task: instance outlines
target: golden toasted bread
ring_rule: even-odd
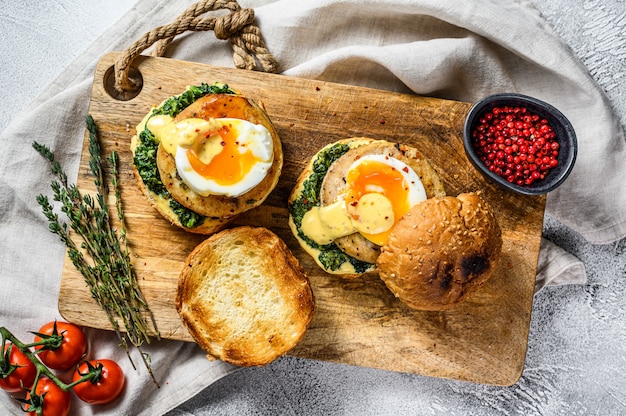
[[[307,277],[301,265],[281,239],[267,228],[242,226],[225,230],[213,235],[196,247],[188,257],[179,278],[176,302],[176,307],[182,321],[194,339],[207,353],[208,359],[218,359],[240,366],[257,366],[267,364],[288,352],[302,339],[313,316],[315,308],[314,297]]]
[[[497,266],[502,248],[501,230],[495,217],[483,199],[477,193],[464,193],[455,197],[449,196],[432,198],[417,204],[395,225],[377,261],[380,277],[397,297],[411,308],[422,310],[443,310],[451,308],[463,301],[467,296],[487,281]]]

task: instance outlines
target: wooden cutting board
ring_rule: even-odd
[[[172,226],[151,208],[138,189],[132,170],[129,142],[136,126],[152,106],[192,85],[221,81],[247,97],[263,102],[283,141],[285,162],[279,185],[262,206],[240,218],[236,223],[268,227],[284,239],[307,271],[316,297],[317,311],[304,339],[290,354],[294,356],[374,368],[497,385],[512,385],[521,375],[525,361],[536,270],[541,237],[545,198],[514,195],[486,182],[467,160],[462,145],[462,125],[471,104],[270,74],[217,67],[162,58],[140,57],[134,62],[144,78],[143,88],[137,97],[128,101],[117,101],[105,90],[105,77],[119,54],[112,53],[103,57],[96,68],[89,111],[99,126],[104,153],[115,149],[120,154],[122,198],[128,223],[128,237],[142,289],[155,316],[161,336],[170,339],[193,341],[179,320],[174,304],[178,274],[188,253],[206,237],[190,234]],[[499,268],[488,282],[462,305],[444,312],[419,312],[407,308],[391,294],[376,275],[348,281],[322,272],[308,255],[302,251],[288,229],[286,201],[297,177],[309,158],[327,143],[353,136],[363,136],[414,145],[426,155],[443,177],[448,195],[480,190],[495,212],[503,232],[503,253]],[[106,316],[91,298],[81,276],[67,259],[63,272],[59,298],[59,310],[64,318],[79,325],[110,329]],[[88,166],[89,154],[84,146],[77,185],[85,192],[94,189]]]

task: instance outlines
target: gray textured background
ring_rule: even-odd
[[[195,398],[170,412],[168,416],[197,415],[353,415],[357,414],[422,415],[626,415],[626,240],[604,246],[589,246],[577,235],[547,218],[543,235],[582,259],[588,272],[588,282],[583,285],[547,288],[535,296],[526,366],[522,378],[514,386],[503,388],[353,367],[286,357],[264,368],[243,369],[217,382]],[[4,0],[0,12],[0,52],[2,97],[4,105],[0,106],[0,131],[5,128],[16,108],[24,108],[77,56],[132,5],[131,1],[109,0],[105,3],[75,0],[57,0],[53,2],[27,2]],[[624,0],[531,0],[585,65],[609,98],[622,125],[626,127],[626,4]]]

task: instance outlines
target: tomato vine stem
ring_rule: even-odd
[[[41,376],[44,375],[49,378],[63,390],[67,391],[76,385],[85,381],[91,380],[98,376],[98,372],[89,372],[85,374],[81,374],[81,379],[68,384],[64,382],[53,373],[49,368],[45,366],[30,348],[39,345],[46,345],[46,340],[27,344],[22,342],[5,327],[0,327],[0,333],[2,337],[2,349],[3,351],[8,340],[14,347],[16,347],[35,365],[37,372],[34,383],[31,390],[34,391],[37,383]],[[4,360],[4,355],[1,355],[0,360]]]

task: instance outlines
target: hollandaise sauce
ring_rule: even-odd
[[[217,118],[208,120],[197,118],[189,118],[176,122],[174,118],[164,115],[152,117],[146,125],[155,135],[165,150],[175,158],[177,172],[183,181],[194,191],[203,196],[213,195],[240,196],[258,185],[265,177],[273,162],[273,138],[265,126],[254,124],[245,120],[230,118]]]

